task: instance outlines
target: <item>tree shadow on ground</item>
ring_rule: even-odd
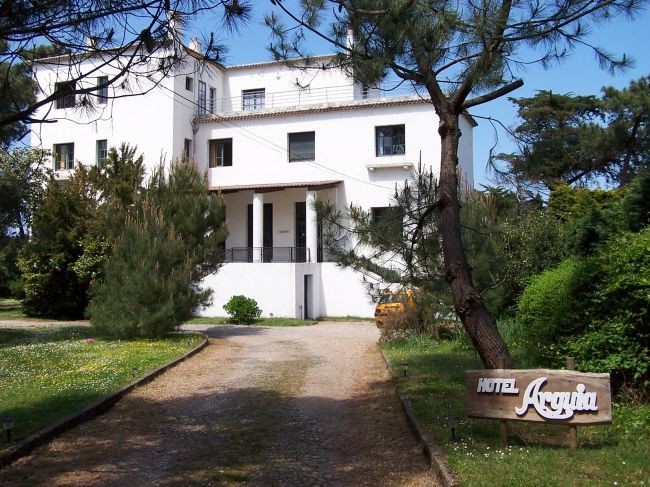
[[[425,475],[426,463],[402,416],[394,394],[387,394],[388,381],[372,383],[363,395],[344,400],[321,397],[292,397],[281,390],[251,387],[219,391],[198,392],[185,397],[169,399],[163,396],[154,400],[132,397],[119,403],[112,411],[63,435],[52,445],[39,448],[32,455],[0,471],[0,485],[234,485],[244,483],[252,485],[405,485]]]

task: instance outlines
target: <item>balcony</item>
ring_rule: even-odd
[[[307,263],[312,262],[311,259],[310,249],[303,247],[233,247],[225,250],[224,259],[224,263]],[[317,253],[317,262],[329,262],[329,254],[327,250],[319,247]]]
[[[310,262],[310,254],[309,249],[302,247],[234,247],[225,250],[224,263],[257,263],[261,262],[270,263],[299,263]]]
[[[200,108],[195,115],[197,119],[210,118],[217,114],[240,112],[278,110],[336,103],[372,101],[386,100],[402,96],[408,96],[416,94],[410,86],[402,85],[387,90],[375,88],[364,89],[357,85],[350,85],[300,89],[278,92],[266,92],[262,89],[252,90],[244,90],[241,96],[214,99],[209,101],[205,109]]]

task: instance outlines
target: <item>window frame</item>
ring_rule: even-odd
[[[242,90],[242,111],[256,110],[265,108],[265,88],[258,88],[252,89]]]
[[[189,162],[192,158],[192,139],[184,138],[183,155],[186,159]]]
[[[198,112],[199,116],[203,116],[206,114],[207,102],[207,86],[205,82],[199,79],[198,86],[198,97],[197,95]]]
[[[210,139],[208,142],[208,168],[225,167],[231,167],[233,162],[232,152],[233,146],[233,138],[221,138],[219,139]],[[221,144],[222,150],[218,151]],[[219,152],[222,152],[220,156]]]
[[[54,158],[54,171],[61,171],[74,169],[74,142],[67,142],[65,143],[53,144],[53,149],[52,153]],[[57,150],[64,147],[68,147],[73,150],[64,153],[71,156],[67,157],[65,167],[60,167],[60,156],[65,152]]]
[[[405,124],[396,124],[392,125],[375,126],[375,153],[376,157],[381,157],[402,156],[406,154],[405,129]],[[396,134],[392,133],[389,135],[380,135],[380,131],[385,131],[390,128],[391,132],[397,128],[401,128],[401,134]],[[383,144],[380,145],[380,139],[389,138],[390,136],[391,142],[389,145]],[[386,147],[392,148],[389,151],[385,152]],[[401,146],[401,152],[399,149]]]
[[[98,104],[102,105],[106,105],[108,102],[108,85],[107,85],[100,88],[98,88],[96,96],[97,98]],[[103,84],[108,83],[108,76],[98,76],[97,79],[97,84],[98,86]]]
[[[76,82],[72,81],[63,81],[55,83],[55,92],[60,91],[63,93],[56,99],[55,106],[56,109],[61,109],[74,108],[76,104]],[[65,93],[65,91],[71,91],[71,93]],[[68,90],[68,86],[70,89]]]
[[[214,114],[215,112],[216,98],[216,88],[212,87],[209,87],[209,106],[208,104],[210,114]]]
[[[303,131],[301,132],[295,132],[287,134],[287,145],[288,161],[291,163],[296,162],[315,161],[315,131]],[[296,153],[292,148],[292,142],[291,140],[292,136],[301,136],[311,134],[312,136],[312,142],[313,146],[311,154],[310,153],[311,157],[294,157]],[[293,142],[296,143],[296,141]]]
[[[107,139],[96,139],[96,165],[101,166],[108,158],[108,143]],[[100,145],[102,142],[106,145],[103,149]],[[101,154],[103,150],[104,156],[102,159]]]
[[[194,85],[193,81],[195,80],[191,77],[186,75],[185,80],[185,90],[191,92],[193,92]]]

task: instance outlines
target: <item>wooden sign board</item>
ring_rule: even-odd
[[[606,424],[612,422],[610,380],[610,374],[582,373],[573,371],[536,369],[527,370],[503,369],[465,371],[466,397],[466,408],[468,417],[580,425],[591,424]]]

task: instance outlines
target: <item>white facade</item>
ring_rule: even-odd
[[[343,209],[353,203],[366,209],[389,206],[396,187],[410,177],[419,163],[438,174],[440,163],[440,141],[437,133],[438,121],[431,104],[416,95],[384,97],[379,89],[366,89],[353,83],[341,70],[298,69],[274,62],[229,67],[201,62],[195,54],[173,75],[151,81],[134,75],[112,83],[106,104],[95,102],[93,111],[44,105],[35,116],[53,115],[59,122],[36,127],[31,144],[54,151],[53,166],[62,180],[70,174],[65,165],[97,164],[99,147],[106,141],[109,147],[127,142],[138,147],[149,170],[162,159],[169,161],[187,154],[208,176],[211,190],[224,193],[229,234],[226,243],[227,262],[218,273],[207,278],[205,284],[214,290],[214,305],[198,312],[204,315],[224,315],[223,305],[234,295],[241,294],[257,299],[264,316],[318,317],[323,316],[372,316],[374,307],[366,293],[361,274],[322,261],[313,200],[324,199]],[[472,119],[462,118],[459,164],[467,182],[472,183]],[[70,78],[60,61],[35,65],[35,76],[46,94],[57,83]],[[73,149],[74,164],[58,154]],[[83,61],[81,69],[93,72],[93,60]],[[90,85],[105,72],[93,73],[87,81]]]

